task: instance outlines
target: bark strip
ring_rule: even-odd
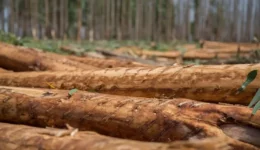
[[[200,101],[219,102],[231,103],[248,104],[254,95],[260,84],[260,75],[258,75],[254,81],[248,85],[247,89],[243,92],[237,94],[237,90],[246,79],[248,73],[254,69],[259,70],[260,64],[250,65],[230,65],[188,66],[166,67],[149,67],[127,68],[118,68],[94,70],[81,72],[46,72],[10,73],[4,73],[0,74],[0,85],[12,86],[35,87],[47,88],[50,86],[46,82],[51,82],[57,89],[68,89],[77,88],[81,90],[94,91],[123,95],[165,98],[169,98],[180,97],[189,98]]]
[[[72,130],[68,130],[52,128],[39,128],[21,125],[15,125],[4,123],[0,123],[0,143],[1,145],[0,150],[22,150],[24,149],[29,150],[40,149],[38,148],[49,150],[61,150],[65,149],[74,150],[89,150],[87,149],[96,150],[104,149],[109,150],[121,149],[134,150],[197,150],[228,150],[229,148],[227,139],[223,137],[221,138],[209,138],[204,140],[198,141],[199,140],[191,141],[185,141],[175,142],[167,144],[146,142],[142,142],[129,140],[124,140],[105,136],[97,134],[93,132],[87,132],[81,131],[74,134],[76,135],[70,136],[73,132]]]
[[[7,87],[0,87],[0,121],[41,126],[65,127],[66,123],[81,130],[92,130],[106,135],[123,138],[148,141],[163,142],[169,142],[179,140],[204,139],[211,137],[221,137],[225,136],[231,141],[230,144],[234,149],[257,149],[258,144],[254,142],[260,135],[251,138],[251,139],[239,141],[233,135],[227,134],[222,129],[225,125],[230,124],[241,127],[245,126],[244,130],[260,130],[260,111],[253,116],[251,114],[252,110],[244,106],[228,105],[221,105],[205,103],[184,99],[156,99],[129,97],[116,96],[94,93],[83,92],[79,91],[68,97],[68,91],[62,90],[50,90]]]

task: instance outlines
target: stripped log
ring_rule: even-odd
[[[75,133],[76,129],[66,130],[62,129],[50,128],[39,128],[21,125],[15,125],[4,123],[0,123],[0,141],[1,145],[0,150],[22,150],[24,149],[29,150],[40,149],[38,148],[44,149],[51,150],[49,149],[58,150],[68,149],[71,150],[89,150],[87,149],[96,150],[104,149],[109,150],[123,149],[132,150],[228,150],[229,148],[227,139],[223,138],[209,138],[204,140],[184,141],[175,142],[167,144],[146,142],[142,142],[129,140],[125,140],[104,136],[91,132],[82,131]]]
[[[0,67],[2,67],[10,70],[19,71],[31,71],[35,70],[37,71],[48,70],[52,71],[73,70],[81,70],[94,69],[95,67],[84,65],[86,64],[81,64],[77,62],[74,62],[70,60],[63,59],[64,57],[61,60],[61,57],[53,59],[50,59],[48,54],[38,51],[34,49],[22,47],[14,46],[8,44],[0,43]]]
[[[7,72],[11,72],[11,71],[3,69],[4,68],[0,68],[0,73]]]
[[[68,59],[70,59],[74,61],[76,61],[89,65],[94,66],[100,68],[107,68],[124,67],[134,67],[149,66],[147,65],[131,61],[115,59],[110,58],[104,59],[96,58],[84,57],[68,56]]]
[[[204,41],[204,47],[202,48],[206,49],[210,49],[217,52],[230,53],[236,53],[238,50],[242,53],[246,53],[251,52],[257,49],[259,49],[259,45],[256,43],[227,43],[211,41]]]
[[[188,66],[166,67],[157,67],[121,68],[117,68],[79,72],[67,73],[69,72],[45,72],[5,73],[0,74],[0,85],[15,86],[48,88],[50,86],[46,82],[51,82],[57,89],[68,89],[77,88],[81,90],[89,90],[113,94],[163,98],[172,98],[181,97],[188,98],[200,101],[233,103],[248,104],[254,95],[260,84],[260,74],[256,78],[247,88],[244,92],[237,93],[237,89],[242,85],[246,78],[248,73],[254,69],[259,70],[260,64],[256,64],[254,65],[230,65]]]
[[[41,126],[65,127],[66,123],[81,130],[93,130],[100,133],[111,136],[139,140],[161,142],[169,142],[179,140],[204,139],[211,137],[226,137],[234,149],[258,149],[260,132],[260,111],[253,116],[251,114],[252,110],[244,106],[226,105],[222,105],[203,103],[185,99],[156,99],[116,96],[84,92],[79,91],[68,97],[68,91],[56,90],[50,90],[32,89],[8,87],[0,87],[0,121],[19,123]],[[229,132],[230,129],[239,131],[237,132]]]
[[[115,52],[122,54],[123,53],[134,53],[136,55],[143,56],[143,55],[151,57],[152,56],[160,57],[171,58],[177,58],[181,56],[181,53],[178,51],[170,51],[164,52],[152,50],[145,50],[138,47],[131,46],[129,47],[121,47],[115,50]]]
[[[123,60],[128,60],[136,62],[143,64],[150,65],[157,65],[159,64],[155,64],[157,63],[151,60],[148,60],[140,58],[134,57],[129,55],[119,54],[116,53],[111,51],[98,48],[97,47],[96,52],[97,52],[102,54],[108,57],[112,57]]]

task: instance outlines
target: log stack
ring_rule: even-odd
[[[218,150],[238,149],[245,150],[256,150],[260,148],[260,111],[252,116],[252,110],[246,106],[255,94],[260,84],[259,75],[244,91],[239,93],[238,89],[245,80],[249,72],[260,68],[259,64],[232,65],[168,66],[161,67],[132,62],[126,63],[111,59],[95,59],[97,63],[91,64],[94,60],[43,52],[38,50],[12,46],[0,43],[0,57],[6,60],[0,62],[0,67],[5,68],[0,70],[0,150],[27,149],[92,149],[125,149],[134,150],[139,149],[170,150],[205,150],[209,149]],[[112,67],[106,66],[105,62],[111,63]],[[15,51],[16,56],[9,53]],[[25,55],[29,59],[23,59]],[[40,65],[34,65],[38,61]],[[62,65],[67,67],[58,67]]]

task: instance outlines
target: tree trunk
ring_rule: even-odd
[[[0,84],[12,86],[18,86],[31,87],[33,82],[33,87],[49,87],[43,83],[52,82],[56,84],[57,88],[66,89],[77,88],[83,90],[93,90],[105,93],[136,96],[165,98],[183,97],[201,101],[234,103],[248,104],[258,89],[260,84],[259,77],[256,77],[255,81],[251,83],[245,91],[237,94],[237,90],[246,79],[248,73],[252,70],[260,70],[260,64],[254,65],[245,65],[199,66],[160,67],[120,68],[101,70],[70,73],[62,72],[58,73],[54,72],[52,73],[48,72],[44,73],[23,73],[0,75],[1,80]],[[30,76],[29,80],[26,76]]]
[[[9,27],[8,28],[8,32],[13,33],[14,33],[14,19],[15,15],[14,6],[14,1],[13,0],[9,0],[9,7],[11,14],[10,12],[8,19],[9,17],[8,21],[9,19],[9,24],[8,22]]]
[[[60,4],[59,9],[60,7],[59,13],[60,19],[59,17],[60,21],[59,20],[60,24],[58,25],[60,25],[59,30],[60,35],[59,35],[61,39],[64,37],[64,15],[65,17],[64,11],[65,7],[64,4],[64,0],[60,0],[60,2],[59,6]]]
[[[28,71],[37,70],[35,71],[44,70],[56,71],[69,70],[74,70],[95,69],[95,67],[90,66],[80,63],[66,59],[66,57],[60,56],[56,54],[45,53],[32,49],[20,47],[16,47],[11,45],[1,43],[0,46],[1,51],[0,52],[0,67],[2,67],[10,70],[19,71]]]
[[[3,11],[5,6],[4,5],[4,1],[2,0],[0,2],[0,24],[1,28],[0,28],[3,32],[4,30],[4,11]]]
[[[129,37],[129,39],[132,40],[134,39],[135,31],[134,33],[133,24],[133,9],[134,11],[132,4],[133,6],[133,2],[135,1],[129,1],[129,5],[128,8],[129,6],[128,13],[128,25],[129,33],[128,31]]]
[[[68,129],[70,130],[51,128],[39,128],[22,125],[16,125],[4,123],[0,123],[0,129],[1,133],[0,138],[1,148],[6,150],[25,149],[29,150],[38,149],[40,145],[42,149],[56,149],[54,150],[62,149],[68,149],[73,150],[84,149],[99,150],[105,148],[106,150],[110,150],[121,149],[125,147],[129,150],[134,150],[138,149],[147,150],[185,150],[189,149],[196,150],[221,150],[229,148],[228,143],[225,138],[209,138],[204,140],[198,141],[185,141],[175,142],[168,144],[157,143],[147,142],[143,142],[128,140],[119,139],[100,135],[94,132],[90,132],[82,131],[77,132],[76,133],[77,129]],[[37,141],[34,139],[38,139]]]
[[[94,13],[94,0],[90,0],[89,3],[89,12],[90,10],[89,17],[89,21],[88,19],[89,25],[89,41],[92,42],[94,41],[94,34],[95,36],[94,30],[95,32],[94,27],[94,16],[95,18]]]
[[[0,73],[9,72],[9,71],[2,68],[0,68]]]
[[[69,10],[68,6],[69,8],[68,4],[68,0],[63,0],[64,2],[64,29],[63,38],[65,41],[68,37],[69,23],[69,11],[68,8]]]
[[[105,22],[106,27],[105,32],[105,37],[107,40],[110,39],[110,33],[111,25],[110,27],[111,23],[110,24],[111,20],[110,21],[111,8],[110,10],[111,6],[110,8],[111,0],[105,0],[105,5],[106,9],[105,18],[106,21]]]
[[[44,3],[45,1],[44,5],[45,3],[45,33],[44,37],[46,38],[50,38],[51,37],[50,24],[49,13],[50,15],[49,6],[49,0],[45,0]]]
[[[56,14],[57,10],[57,0],[52,0],[52,8],[53,6],[52,13],[52,25],[51,34],[53,39],[56,39],[57,33],[57,23],[58,25],[57,20],[57,12]]]
[[[141,23],[142,19],[141,21],[142,17],[141,15],[142,9],[142,0],[141,1],[137,0],[134,2],[136,2],[136,6],[135,19],[135,40],[136,40],[138,41],[140,37],[141,27]]]
[[[18,88],[10,87],[0,87],[0,121],[27,124],[41,126],[64,127],[68,124],[81,130],[93,130],[102,134],[116,137],[147,141],[162,142],[169,142],[179,140],[202,139],[209,137],[225,137],[230,144],[235,149],[259,149],[254,146],[259,146],[259,140],[260,132],[259,128],[260,122],[260,112],[253,116],[251,114],[252,110],[244,106],[226,105],[221,105],[205,103],[200,103],[195,101],[184,99],[176,99],[172,100],[166,99],[150,99],[130,97],[125,97],[83,92],[79,91],[69,96],[67,91]],[[228,132],[234,129],[240,129],[235,132]],[[243,121],[243,125],[238,123]],[[140,115],[145,117],[140,118]]]
[[[30,1],[31,11],[31,25],[32,29],[31,30],[33,38],[36,40],[38,39],[38,0],[32,0]]]
[[[82,21],[82,7],[81,0],[77,0],[77,42],[81,42],[81,35]]]
[[[112,59],[105,59],[93,58],[83,57],[69,56],[68,59],[82,63],[88,65],[93,66],[99,68],[107,68],[124,67],[138,67],[143,66],[145,65],[141,64],[135,62],[124,60],[114,59],[110,58]]]

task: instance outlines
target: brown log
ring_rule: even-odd
[[[187,51],[183,54],[183,59],[204,59],[208,60],[216,58],[217,59],[224,59],[226,60],[236,58],[237,54],[237,50],[235,51],[228,49],[219,49],[215,50],[209,49],[195,49]],[[241,51],[240,54],[240,56],[248,57],[251,54],[248,52]]]
[[[211,137],[226,137],[234,149],[258,149],[260,132],[260,112],[257,112],[254,116],[250,115],[252,110],[244,106],[228,105],[221,105],[205,103],[184,99],[156,99],[116,96],[94,93],[83,92],[79,91],[68,97],[68,91],[56,90],[29,89],[25,88],[0,87],[0,121],[27,124],[40,126],[65,127],[66,123],[81,130],[93,130],[100,133],[111,136],[139,140],[161,142],[169,142],[179,140],[204,139]],[[235,129],[238,132],[228,132]]]
[[[181,53],[178,51],[171,51],[163,52],[151,50],[146,50],[133,46],[130,46],[126,47],[121,47],[115,50],[115,52],[123,54],[121,53],[127,53],[132,52],[136,54],[136,55],[143,56],[143,55],[151,57],[152,56],[160,57],[171,58],[177,58],[181,56]]]
[[[207,47],[208,46],[217,47],[221,47],[236,46],[241,46],[246,47],[257,48],[257,44],[255,43],[245,43],[229,42],[225,42],[209,41],[204,41],[204,45]]]
[[[94,66],[100,68],[107,68],[124,67],[134,67],[149,66],[147,65],[131,61],[115,59],[110,58],[104,59],[96,58],[84,57],[68,56],[68,59],[75,61],[76,61],[89,65]]]
[[[48,88],[50,86],[46,82],[51,82],[57,89],[66,89],[77,88],[81,90],[88,90],[114,94],[150,97],[167,98],[181,97],[188,98],[200,101],[233,103],[245,104],[249,103],[259,87],[260,83],[260,75],[258,75],[254,81],[250,84],[244,92],[237,93],[237,90],[246,79],[248,73],[254,69],[259,70],[260,64],[250,65],[244,64],[246,65],[210,65],[168,67],[150,67],[128,68],[117,68],[79,72],[67,73],[69,72],[47,72],[13,73],[4,73],[0,74],[0,85],[15,86]]]
[[[232,53],[236,52],[239,47],[241,51],[242,52],[250,52],[255,50],[259,48],[259,46],[257,44],[253,43],[227,43],[211,41],[204,41],[204,47],[202,48],[209,49],[214,49],[219,52],[225,52]]]
[[[142,142],[129,140],[125,140],[104,136],[93,132],[81,131],[75,133],[76,129],[64,130],[66,129],[46,128],[38,128],[29,126],[21,125],[16,125],[4,123],[0,123],[0,143],[1,145],[0,150],[22,150],[24,149],[29,150],[40,149],[38,148],[45,149],[61,150],[65,149],[76,150],[89,150],[87,149],[96,150],[104,149],[109,150],[121,149],[134,150],[197,150],[228,150],[229,148],[227,139],[223,137],[217,138],[210,138],[202,140],[187,141],[183,141],[175,142],[167,144],[146,142]]]
[[[3,69],[4,68],[0,68],[0,73],[7,72],[11,72],[11,71]]]
[[[69,46],[61,46],[60,49],[61,50],[70,54],[75,54],[73,55],[80,54],[84,53],[84,49],[77,48]]]
[[[187,49],[187,51],[182,55],[183,59],[207,59],[205,60],[217,58],[218,59],[230,59],[234,57],[236,57],[237,49],[236,50],[230,49],[204,49],[190,48],[192,49]],[[152,56],[169,58],[174,59],[181,57],[181,53],[178,51],[170,51],[164,52],[149,50],[143,50],[137,47],[121,47],[121,48],[114,50],[119,53],[123,53],[127,52],[128,53],[133,51],[135,54],[141,57],[142,56],[147,56],[151,57]],[[240,53],[241,53],[242,56],[246,56],[249,54],[247,53],[253,50],[248,51],[244,51],[244,49],[242,49]],[[188,45],[188,48],[192,46],[193,45]]]
[[[143,59],[141,58],[137,58],[129,55],[119,54],[116,53],[108,50],[100,49],[102,48],[97,48],[96,51],[108,57],[113,57],[124,60],[128,60],[137,62],[142,64],[151,65],[157,65],[154,61],[150,60]]]
[[[58,71],[65,70],[79,70],[90,69],[94,69],[95,67],[85,65],[85,64],[81,65],[77,62],[72,62],[71,60],[57,59],[59,58],[52,59],[48,58],[45,53],[28,48],[9,45],[10,44],[0,43],[0,67],[16,71],[28,71],[37,70],[35,71],[42,70]]]

